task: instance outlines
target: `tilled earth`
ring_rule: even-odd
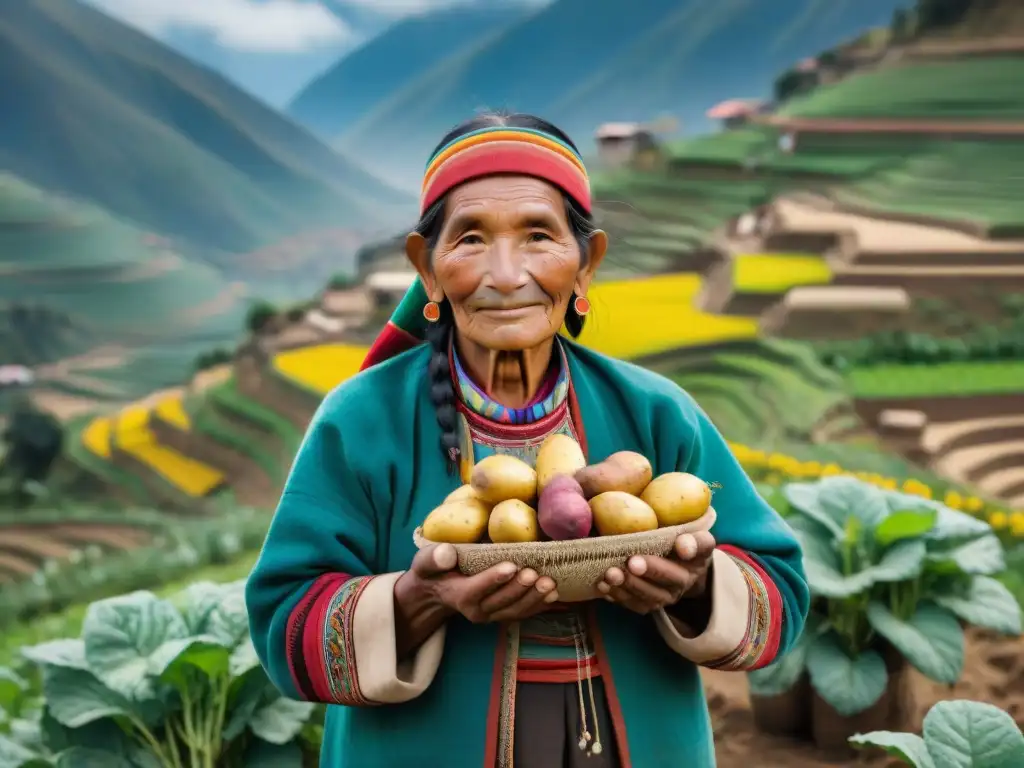
[[[739,673],[705,672],[704,679],[716,735],[718,768],[836,768],[852,766],[885,766],[893,763],[883,756],[862,754],[838,759],[825,757],[811,745],[788,739],[768,736],[755,729],[750,709],[745,676]],[[911,721],[917,731],[926,712],[937,701],[948,699],[969,699],[991,703],[1008,712],[1024,729],[1024,639],[997,637],[987,633],[972,630],[968,632],[964,673],[960,682],[951,687],[935,684],[912,671],[910,688],[912,693]]]

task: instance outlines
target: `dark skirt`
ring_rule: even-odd
[[[593,681],[593,690],[602,748],[600,754],[593,754],[579,748],[581,721],[578,689],[576,684],[548,683],[518,683],[516,691],[514,742],[514,768],[620,768],[615,738],[601,679],[597,676]],[[584,687],[588,729],[593,737],[598,730],[594,722],[595,713],[591,711],[589,696]]]

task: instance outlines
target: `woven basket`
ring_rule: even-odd
[[[557,584],[560,602],[574,602],[588,600],[598,596],[596,585],[609,567],[623,567],[632,555],[652,555],[665,556],[671,552],[675,539],[681,534],[710,530],[716,519],[716,512],[710,507],[702,517],[690,523],[638,533],[613,536],[600,536],[573,540],[501,544],[455,544],[460,572],[466,575],[474,575],[502,562],[511,562],[522,568],[532,568],[539,574],[552,578]],[[422,528],[417,528],[414,534],[414,542],[419,549],[434,543],[422,537]]]

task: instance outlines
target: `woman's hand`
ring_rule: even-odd
[[[449,544],[427,546],[416,554],[409,570],[399,580],[395,588],[396,596],[405,591],[417,595],[419,600],[441,606],[453,613],[458,613],[475,623],[521,620],[540,612],[559,599],[555,582],[548,577],[541,577],[531,569],[518,569],[513,563],[501,563],[473,576],[464,576],[456,570],[457,558],[455,548]],[[402,585],[402,581],[407,579],[409,583]]]
[[[640,614],[646,614],[656,610],[673,606],[684,598],[696,598],[704,596],[708,570],[715,547],[715,539],[709,532],[683,534],[676,538],[672,554],[668,557],[646,556],[630,557],[625,570],[615,567],[608,569],[596,588],[609,600]]]

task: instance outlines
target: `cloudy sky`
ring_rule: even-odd
[[[546,0],[84,0],[113,16],[154,36],[194,59],[223,73],[251,92],[275,106],[283,106],[309,80],[344,54],[397,19],[443,6],[499,1],[538,4]]]

